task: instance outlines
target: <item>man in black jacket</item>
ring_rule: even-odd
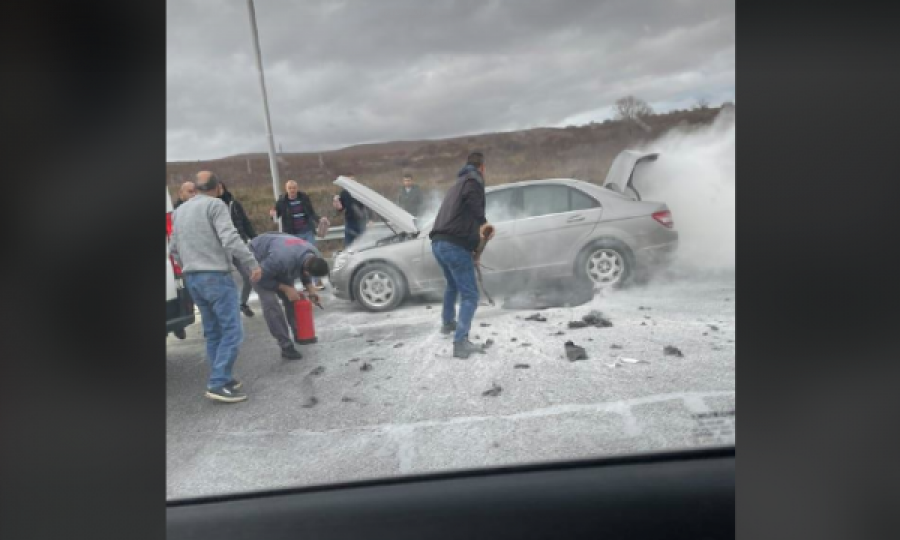
[[[411,173],[403,175],[403,186],[400,190],[398,201],[399,206],[413,216],[418,217],[421,215],[423,201],[423,197],[420,187],[414,184]]]
[[[257,235],[252,224],[240,202],[236,200],[231,192],[227,190],[226,185],[219,180],[217,191],[217,196],[228,206],[232,221],[242,240],[246,243],[256,237]],[[254,313],[247,303],[252,290],[252,285],[248,271],[235,260],[234,264],[241,276],[243,281],[240,303],[240,309],[243,314],[248,317],[253,317]]]
[[[454,333],[453,357],[466,358],[472,353],[484,353],[483,346],[474,344],[468,338],[471,323],[478,304],[479,297],[475,274],[475,252],[481,239],[488,233],[487,239],[494,235],[485,215],[484,158],[480,152],[473,152],[468,157],[467,163],[458,173],[456,182],[446,193],[430,234],[433,253],[444,274],[447,283],[443,303],[441,332],[447,334]],[[456,315],[456,305],[457,296],[461,297],[458,322]]]
[[[316,212],[308,195],[300,190],[297,181],[290,180],[285,183],[285,193],[279,198],[274,207],[270,210],[270,214],[273,218],[277,217],[281,219],[282,232],[296,236],[315,246],[316,242],[316,231],[321,219]],[[317,289],[323,289],[320,280],[316,278],[313,283]]]

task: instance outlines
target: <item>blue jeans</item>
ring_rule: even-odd
[[[479,294],[476,282],[475,269],[472,253],[452,243],[444,241],[434,241],[432,245],[432,250],[435,257],[444,274],[447,284],[444,297],[442,315],[442,323],[447,324],[456,320],[456,305],[457,296],[461,297],[459,316],[454,338],[455,343],[465,340],[468,336],[473,318],[479,301]]]
[[[210,373],[207,385],[209,389],[220,388],[232,380],[232,369],[239,352],[239,347],[243,340],[243,330],[239,312],[237,287],[229,272],[193,272],[184,274],[187,290],[200,311],[207,348],[207,357],[210,367]]]

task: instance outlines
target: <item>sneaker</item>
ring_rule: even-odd
[[[467,359],[472,353],[477,353],[486,354],[482,346],[473,343],[467,339],[459,342],[454,342],[453,347],[453,357]]]
[[[445,335],[455,332],[457,325],[457,324],[455,321],[448,323],[442,325],[440,332]]]
[[[226,383],[225,387],[226,386],[229,387],[235,390],[239,389],[243,386],[243,382],[236,379],[232,379],[230,382]]]
[[[254,313],[250,307],[246,304],[242,304],[240,307],[241,312],[247,317],[253,317]]]
[[[205,395],[207,398],[218,401],[228,403],[234,403],[243,401],[247,399],[247,395],[241,392],[233,387],[226,384],[227,385],[214,389],[208,389]]]
[[[282,349],[281,354],[282,358],[290,360],[302,359],[302,354],[298,351],[292,346],[286,349]]]

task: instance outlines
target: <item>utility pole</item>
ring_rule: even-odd
[[[259,43],[255,11],[253,0],[247,0],[252,38],[254,47],[260,86],[262,95],[265,123],[267,131],[270,165],[272,177],[274,199],[278,201],[280,180],[279,178],[274,139],[272,130],[261,54]],[[279,220],[279,230],[281,229]]]

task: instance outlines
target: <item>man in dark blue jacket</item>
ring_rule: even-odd
[[[466,358],[473,352],[484,353],[483,346],[474,344],[467,338],[479,298],[475,273],[475,252],[482,238],[490,239],[494,230],[489,226],[485,214],[484,157],[480,152],[473,152],[468,157],[467,163],[458,173],[456,182],[446,193],[430,234],[433,253],[444,274],[447,284],[444,297],[442,315],[442,334],[454,333],[453,357]],[[461,297],[458,322],[456,315],[456,299]]]
[[[313,303],[319,303],[319,298],[312,284],[312,277],[323,277],[328,275],[328,264],[314,246],[302,239],[286,233],[268,232],[255,237],[249,244],[250,250],[259,262],[263,276],[253,286],[259,297],[263,312],[269,331],[278,342],[283,359],[299,359],[303,357],[295,348],[293,342],[298,340],[296,334],[296,325],[293,302],[302,299],[294,285],[298,278],[305,287],[307,296]]]

